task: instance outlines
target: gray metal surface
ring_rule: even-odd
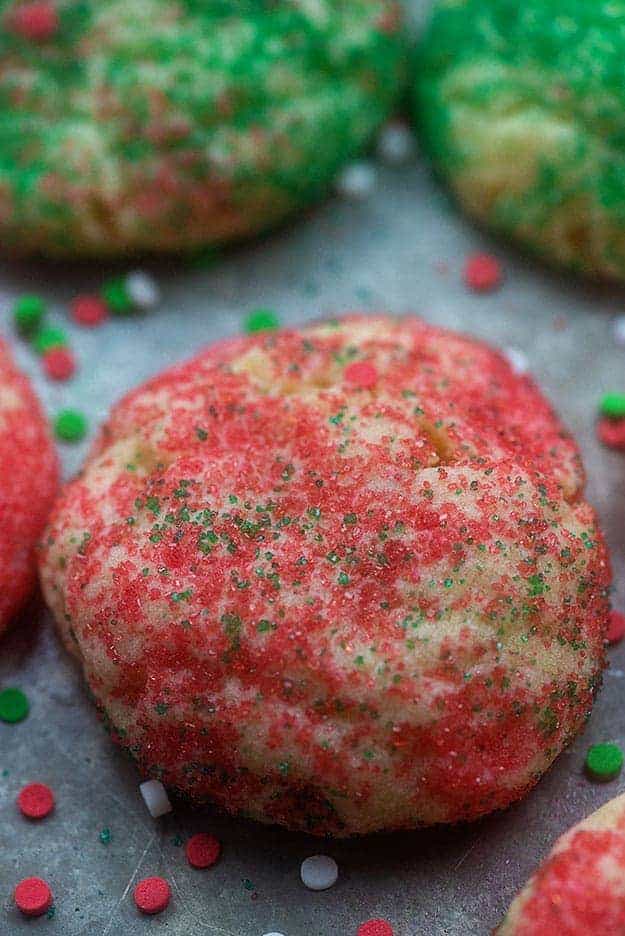
[[[352,936],[363,919],[380,916],[392,922],[397,936],[465,936],[488,933],[501,917],[509,901],[559,833],[625,787],[625,780],[594,787],[581,773],[586,746],[601,739],[625,743],[622,707],[625,644],[610,651],[611,666],[587,731],[522,803],[470,827],[373,837],[361,842],[329,843],[177,806],[172,816],[152,821],[139,797],[137,771],[111,743],[99,725],[76,670],[58,644],[45,611],[35,602],[0,648],[0,685],[20,685],[31,698],[31,716],[16,727],[0,724],[0,935],[44,932],[53,936],[110,936],[165,932],[174,936],[257,936],[274,931],[290,936]],[[123,390],[214,339],[237,331],[246,312],[260,305],[276,308],[285,323],[352,309],[414,311],[429,319],[526,352],[532,369],[581,443],[589,476],[589,496],[599,509],[612,550],[615,575],[615,605],[625,607],[625,456],[603,450],[594,439],[595,406],[602,391],[625,388],[625,352],[611,340],[611,317],[625,310],[624,293],[591,287],[550,273],[481,235],[457,214],[418,160],[404,170],[381,170],[377,190],[369,201],[355,206],[335,200],[293,226],[255,244],[229,253],[209,269],[199,270],[179,262],[153,268],[163,289],[163,304],[146,318],[115,321],[93,332],[68,326],[82,366],[77,380],[57,388],[39,378],[39,364],[26,349],[18,347],[19,359],[34,377],[50,413],[63,405],[80,405],[96,425]],[[28,290],[46,295],[59,322],[65,321],[65,302],[79,290],[98,288],[109,268],[3,264],[0,268],[0,332],[10,335],[9,308],[12,298]],[[506,284],[497,295],[481,297],[466,292],[460,274],[464,256],[481,247],[496,251],[506,265]],[[13,908],[11,894],[16,881],[33,873],[47,878],[55,889],[55,917],[26,922]],[[134,881],[158,873],[172,882],[174,898],[168,911],[157,918],[140,918],[131,900]],[[29,824],[18,815],[13,802],[22,784],[42,780],[56,790],[56,813],[43,823]],[[188,868],[180,841],[199,830],[213,830],[224,842],[223,858],[215,869],[203,873]],[[299,861],[322,850],[334,856],[340,865],[340,879],[334,889],[318,895],[305,890],[299,880]],[[85,448],[63,450],[66,475],[78,468]],[[103,827],[112,830],[111,843],[103,845],[98,836]]]

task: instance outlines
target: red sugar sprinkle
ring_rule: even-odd
[[[487,254],[474,254],[467,259],[464,270],[464,280],[469,289],[479,292],[488,292],[497,289],[501,284],[503,277],[501,266],[496,258]]]
[[[608,447],[621,450],[625,450],[625,419],[617,419],[603,418],[598,421],[597,426],[597,435],[601,443]]]
[[[71,306],[72,316],[75,322],[86,327],[96,327],[108,318],[109,314],[107,306],[99,296],[95,295],[84,294],[76,297],[72,300]]]
[[[47,882],[42,879],[35,877],[23,879],[17,886],[14,891],[14,899],[17,906],[20,911],[27,916],[36,917],[43,915],[52,906],[53,898],[52,892]]]
[[[46,0],[33,0],[33,2],[19,4],[12,12],[10,19],[10,27],[13,32],[28,40],[36,42],[45,42],[54,36],[58,29],[59,23],[58,15],[54,5]]]
[[[17,799],[17,803],[18,807],[24,816],[31,819],[41,819],[47,816],[52,812],[55,803],[53,792],[47,785],[40,783],[31,783],[22,788]]]
[[[360,361],[352,363],[345,368],[344,377],[346,381],[361,389],[371,389],[376,385],[378,378],[378,372],[374,365],[365,361]]]
[[[171,899],[171,890],[169,884],[165,879],[158,877],[152,877],[141,880],[136,886],[134,890],[134,900],[137,907],[142,913],[151,915],[159,913],[166,909]]]
[[[361,924],[357,932],[357,936],[394,936],[393,929],[389,923],[380,919],[373,919]]]
[[[58,381],[65,381],[70,379],[74,374],[76,370],[76,363],[72,350],[66,347],[55,347],[46,352],[43,357],[43,365],[46,375],[51,379]]]
[[[614,610],[611,610],[606,640],[611,644],[619,642],[625,635],[625,614]]]
[[[205,869],[214,865],[219,858],[221,850],[221,844],[217,838],[210,834],[204,833],[200,833],[191,837],[186,844],[186,856],[189,863],[192,867],[200,869]]]

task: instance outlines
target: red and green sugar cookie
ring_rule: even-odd
[[[594,513],[583,498],[583,474],[578,450],[529,376],[514,373],[504,356],[483,344],[413,319],[351,317],[298,329],[261,331],[222,342],[134,390],[114,408],[79,478],[67,487],[50,520],[41,568],[44,589],[66,643],[82,663],[96,701],[107,714],[112,736],[130,750],[144,772],[199,803],[212,800],[229,811],[294,828],[339,835],[475,818],[523,796],[583,726],[604,661],[610,567]]]
[[[0,632],[2,632],[28,596],[35,580],[34,548],[43,528],[56,491],[58,479],[58,466],[46,419],[25,376],[18,371],[4,342],[0,340]]]
[[[556,843],[550,854],[512,904],[505,919],[497,931],[497,936],[552,936],[556,933],[566,936],[588,936],[601,933],[612,936],[625,932],[625,890],[622,884],[625,874],[625,795],[620,795],[565,833]]]
[[[318,0],[313,4],[280,0],[269,5],[255,0],[206,0],[202,3],[150,0],[130,6],[122,0],[91,0],[69,4],[58,0],[0,0],[0,94],[4,88],[0,139],[0,233],[3,249],[15,252],[73,256],[192,251],[258,234],[325,196],[344,167],[358,157],[393,110],[401,89],[407,56],[397,0]],[[79,313],[91,321],[95,310],[83,308]],[[108,296],[118,308],[120,294]]]

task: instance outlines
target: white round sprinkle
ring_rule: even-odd
[[[382,162],[388,165],[395,166],[401,165],[409,160],[415,150],[415,141],[411,131],[407,125],[399,121],[392,121],[381,130],[377,144],[377,153]]]
[[[157,780],[150,780],[140,784],[139,789],[150,814],[153,818],[157,818],[172,811],[172,807],[163,784]]]
[[[525,374],[529,369],[529,361],[524,352],[517,348],[513,347],[506,347],[504,352],[513,370],[517,374]]]
[[[336,190],[340,196],[352,200],[364,200],[371,196],[376,184],[377,176],[375,168],[371,164],[364,162],[357,162],[347,166],[336,180]]]
[[[315,891],[319,891],[327,889],[331,887],[336,883],[338,876],[338,867],[335,861],[331,857],[324,855],[315,855],[304,860],[301,866],[301,877],[302,881],[307,888]]]
[[[625,316],[619,316],[614,319],[612,324],[613,330],[613,336],[616,343],[621,346],[625,346]]]
[[[136,306],[142,309],[147,309],[152,308],[157,305],[160,300],[160,290],[156,281],[153,277],[142,271],[137,271],[128,274],[125,280],[126,289],[131,299]]]

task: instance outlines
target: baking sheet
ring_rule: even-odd
[[[386,917],[398,936],[465,936],[488,933],[557,835],[625,787],[625,778],[606,785],[591,785],[581,771],[589,744],[610,739],[625,745],[622,705],[625,645],[612,649],[603,689],[586,732],[523,802],[469,827],[369,837],[366,841],[328,842],[177,806],[172,816],[151,820],[138,793],[139,774],[101,729],[75,667],[58,645],[47,613],[35,600],[0,649],[0,685],[21,685],[31,700],[31,716],[18,726],[0,724],[0,935],[44,932],[53,936],[136,936],[147,932],[186,936],[258,936],[273,931],[289,936],[351,936],[368,917]],[[593,436],[596,404],[603,391],[625,389],[625,351],[612,341],[612,316],[625,312],[624,291],[595,287],[552,273],[487,238],[457,214],[419,159],[401,170],[381,168],[372,199],[357,205],[334,199],[306,218],[257,243],[227,252],[209,269],[175,261],[142,266],[157,275],[164,296],[158,309],[145,317],[114,321],[95,331],[81,330],[67,321],[66,302],[79,291],[97,289],[114,267],[0,263],[0,332],[12,338],[9,311],[13,299],[26,291],[48,298],[54,320],[67,326],[82,369],[73,383],[56,387],[41,379],[38,362],[27,348],[14,343],[21,363],[32,376],[50,413],[66,405],[82,407],[94,428],[117,397],[138,382],[218,338],[238,332],[245,315],[257,306],[272,307],[289,324],[353,309],[419,313],[428,319],[525,352],[533,371],[580,442],[589,475],[589,496],[599,510],[612,551],[616,606],[625,607],[625,456],[602,449]],[[466,254],[482,248],[497,253],[506,268],[506,282],[499,294],[478,297],[465,289],[460,275]],[[23,920],[10,899],[16,881],[33,874],[47,878],[55,892],[55,912],[52,919]],[[29,824],[19,816],[13,802],[22,785],[35,779],[49,783],[57,795],[57,810],[45,823]],[[131,901],[134,882],[155,873],[171,881],[174,897],[169,909],[159,917],[141,918]],[[319,851],[333,855],[341,867],[338,885],[325,893],[309,893],[299,881],[300,860]],[[193,871],[186,863],[182,842],[195,831],[213,831],[224,843],[223,860],[209,872]],[[62,449],[66,477],[78,469],[88,443]],[[112,830],[109,845],[99,840],[103,828]]]

